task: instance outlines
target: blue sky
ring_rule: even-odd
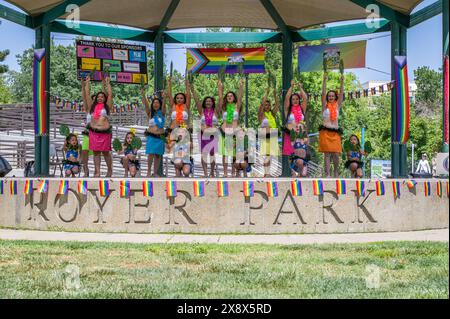
[[[408,61],[410,73],[410,79],[413,79],[413,70],[421,66],[427,66],[438,71],[442,64],[442,15],[439,15],[423,23],[408,30]],[[21,53],[32,46],[34,42],[34,31],[10,22],[0,18],[0,50],[8,49],[12,52],[5,62],[15,71],[18,67],[15,55]],[[368,39],[367,54],[367,67],[385,72],[390,74],[390,37],[389,33],[380,33],[375,35],[344,38],[340,38],[332,42],[344,42],[364,39]],[[185,69],[185,49],[192,46],[186,45],[167,44],[165,50],[166,62],[174,61],[174,67],[182,73]],[[362,83],[369,80],[390,80],[390,75],[366,69],[352,70],[359,78]],[[65,34],[53,34],[55,41],[64,45],[68,45],[74,42],[72,36]],[[434,0],[426,0],[415,10],[418,10],[436,1]],[[0,0],[1,5],[11,6],[4,1]],[[151,45],[147,45],[150,50],[154,47]],[[195,29],[196,32],[201,29]]]

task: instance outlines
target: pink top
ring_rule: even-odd
[[[105,107],[104,103],[100,103],[96,105],[93,114],[93,118],[97,120],[103,115],[102,112],[105,108]]]

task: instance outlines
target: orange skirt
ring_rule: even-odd
[[[326,153],[342,153],[342,144],[340,133],[327,130],[321,130],[319,134],[319,152]]]

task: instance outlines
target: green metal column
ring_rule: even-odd
[[[394,57],[398,55],[407,55],[407,29],[396,22],[391,22],[392,27],[391,32],[391,79],[395,81],[395,64]],[[392,143],[391,150],[391,161],[392,169],[391,176],[394,178],[408,177],[407,156],[407,145],[405,144]],[[396,94],[395,90],[391,90],[391,129],[392,141],[394,137],[397,129],[396,122],[397,119],[396,114]]]
[[[283,86],[282,96],[283,106],[286,93],[290,87],[293,76],[293,48],[294,50],[293,42],[291,37],[283,33],[282,62],[282,88]],[[290,177],[291,173],[289,165],[289,156],[282,155],[282,177]],[[282,122],[284,125],[285,121],[284,106],[280,108]],[[284,148],[284,138],[282,144]]]
[[[443,24],[443,58],[447,57],[449,54],[449,0],[443,0],[442,3],[442,12],[443,18],[442,16]],[[446,132],[443,130],[443,146],[442,150],[445,154],[449,152],[449,144],[445,142],[445,136]],[[444,122],[445,120],[449,121],[449,119],[444,117],[449,115],[447,113],[446,115],[445,107],[445,103],[444,105],[443,110],[443,124]],[[445,77],[445,72],[443,72],[443,76]],[[445,96],[445,89],[444,92],[443,96]],[[443,128],[445,127],[444,123]]]
[[[49,127],[50,119],[50,49],[50,26],[46,24],[36,29],[35,42],[35,49],[46,48],[46,87],[45,89],[47,93],[46,95],[47,123],[47,127]],[[35,174],[38,176],[49,176],[49,135],[46,136],[35,136]]]
[[[159,92],[165,88],[164,67],[164,36],[162,32],[158,32],[158,33],[155,39],[155,53],[154,76],[154,87],[155,92]],[[161,161],[158,171],[158,175],[162,177],[163,171],[163,162]]]

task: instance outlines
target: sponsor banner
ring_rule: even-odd
[[[124,62],[123,65],[123,69],[125,72],[138,73],[140,72],[140,64],[138,63],[128,62]]]

